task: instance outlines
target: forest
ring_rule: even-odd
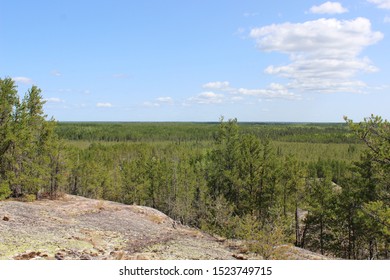
[[[239,123],[236,118],[212,123],[114,123],[58,122],[45,116],[41,90],[34,85],[21,99],[12,78],[0,79],[0,199],[18,199],[24,201],[46,198],[55,199],[65,193],[156,208],[178,222],[227,238],[246,240],[249,249],[260,254],[266,259],[276,259],[275,246],[283,244],[291,244],[335,258],[352,259],[389,259],[390,229],[390,124],[379,116],[372,115],[357,123],[345,117],[345,123]]]

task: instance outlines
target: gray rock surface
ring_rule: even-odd
[[[21,260],[36,259],[54,259],[61,260],[74,259],[78,260],[129,259],[138,259],[179,260],[186,259],[196,260],[261,259],[261,257],[247,252],[244,242],[217,238],[193,228],[182,226],[176,223],[166,215],[152,208],[84,198],[78,196],[66,195],[62,198],[57,200],[43,200],[32,202],[6,201],[0,201],[0,259],[17,259]],[[286,245],[278,247],[278,256],[283,259],[325,259],[324,256],[305,250]]]
[[[162,213],[152,208],[95,200],[76,196],[66,195],[61,200],[44,200],[32,202],[6,201],[0,202],[0,259],[147,259],[233,259],[234,251],[213,237],[198,230],[178,225],[171,219]]]

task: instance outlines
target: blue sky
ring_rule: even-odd
[[[16,81],[21,95],[34,84],[41,88],[46,101],[45,112],[59,121],[217,121],[220,116],[248,121],[342,122],[344,114],[358,122],[372,113],[390,119],[390,91],[389,84],[390,62],[390,0],[307,1],[213,0],[164,0],[127,1],[123,0],[95,1],[86,0],[50,1],[38,0],[34,1],[2,0],[0,18],[0,78],[11,77]]]

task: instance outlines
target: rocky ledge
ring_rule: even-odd
[[[161,260],[176,259],[226,260],[231,259],[261,259],[261,257],[246,252],[240,241],[234,241],[217,238],[195,229],[180,225],[162,213],[152,208],[133,205],[124,205],[119,203],[89,199],[70,195],[66,195],[58,200],[43,200],[32,202],[6,201],[0,202],[0,259],[86,259],[93,259],[97,260],[106,259],[157,259]],[[322,259],[322,256],[306,251],[301,251],[291,247],[284,247],[286,259]]]

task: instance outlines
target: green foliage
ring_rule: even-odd
[[[201,228],[204,230],[220,236],[224,236],[228,238],[237,238],[237,228],[239,217],[234,214],[234,206],[230,203],[221,195],[220,195],[213,199],[207,201],[207,210],[204,218],[201,222]]]
[[[365,118],[363,122],[355,123],[351,120],[345,119],[350,127],[361,140],[365,143],[368,148],[362,157],[360,162],[357,163],[355,168],[358,197],[358,202],[355,220],[362,232],[361,240],[364,242],[365,247],[370,259],[388,255],[389,231],[390,225],[389,221],[390,217],[390,139],[390,123],[378,116],[371,115],[369,118]],[[365,254],[364,251],[359,254]]]
[[[362,141],[366,144],[369,149],[369,152],[372,157],[372,160],[386,167],[390,166],[390,124],[387,120],[383,120],[380,116],[371,115],[369,118],[365,118],[363,122],[357,123],[357,124],[345,117],[345,119],[349,126]]]
[[[246,241],[246,245],[250,251],[260,254],[265,260],[272,259],[278,259],[278,247],[284,244],[288,241],[286,233],[286,225],[285,221],[281,218],[276,219],[275,221],[264,223],[260,223],[256,217],[252,215],[246,215],[240,219],[238,223],[238,237]]]
[[[26,202],[34,202],[36,200],[36,196],[33,194],[27,194],[23,195],[20,199],[21,201]]]
[[[365,219],[366,226],[375,230],[379,230],[380,235],[386,238],[390,238],[390,208],[382,201],[373,201],[363,205],[362,212],[366,215],[370,216],[372,219],[369,220]]]
[[[305,222],[308,229],[306,240],[306,245],[319,251],[323,254],[330,249],[328,247],[332,239],[333,239],[332,223],[335,218],[335,209],[337,209],[337,191],[335,190],[328,174],[327,174],[322,178],[312,178],[308,183],[307,187],[309,206],[309,213]]]
[[[0,184],[0,201],[5,199],[9,197],[10,196],[12,192],[10,188],[8,183],[5,181],[1,181]]]
[[[5,199],[12,193],[10,183],[8,179],[8,171],[10,167],[10,160],[9,151],[15,139],[15,137],[12,132],[13,127],[12,126],[15,116],[15,107],[18,106],[18,99],[16,87],[14,83],[10,78],[3,79],[5,80],[0,79],[0,199]]]
[[[46,121],[43,109],[44,102],[41,95],[41,91],[35,86],[31,87],[21,101],[18,98],[16,87],[11,79],[7,78],[0,81],[0,102],[1,106],[0,127],[1,140],[0,141],[0,172],[1,198],[5,198],[12,194],[16,197],[32,194],[36,194],[47,187],[50,176],[50,158],[52,155],[51,147],[57,142],[54,136],[54,121]]]
[[[271,203],[263,198],[273,192],[275,181],[274,174],[276,168],[272,149],[267,139],[262,142],[254,135],[240,134],[238,128],[237,120],[230,120],[225,124],[222,118],[220,126],[220,131],[216,139],[216,148],[209,154],[208,179],[208,184],[210,193],[213,198],[221,195],[234,206],[234,213],[240,216],[256,211],[259,216],[263,215],[266,216],[267,208]]]
[[[238,178],[236,177],[237,173],[237,163],[239,159],[239,140],[237,120],[230,120],[227,125],[221,120],[220,130],[216,139],[217,147],[210,153],[210,158],[212,166],[209,167],[209,184],[210,192],[213,198],[223,195],[228,201],[234,201],[238,196],[238,188],[236,185]]]
[[[110,199],[130,204],[147,205],[158,209],[184,224],[196,226],[215,234],[232,238],[246,238],[250,249],[261,253],[266,258],[274,258],[277,252],[273,249],[283,242],[289,242],[312,250],[345,258],[366,258],[370,256],[370,242],[378,247],[377,258],[383,258],[387,242],[382,233],[386,232],[383,227],[374,232],[374,226],[366,221],[363,209],[384,219],[386,209],[371,209],[369,195],[378,198],[383,189],[377,166],[368,158],[355,165],[350,164],[358,159],[363,150],[360,144],[307,143],[272,141],[265,135],[258,135],[264,127],[270,132],[274,129],[279,132],[269,135],[281,135],[284,126],[262,126],[260,130],[253,129],[259,124],[239,124],[235,119],[224,122],[223,118],[219,124],[211,124],[207,127],[202,124],[143,124],[146,132],[151,127],[156,129],[148,140],[141,143],[132,141],[120,142],[99,142],[90,144],[86,142],[66,142],[67,174],[67,192],[97,198]],[[175,134],[163,134],[173,128],[179,130],[189,127],[202,127],[212,134],[212,139],[201,137],[196,129],[193,136],[175,138]],[[292,131],[307,131],[304,125],[300,127],[293,126]],[[107,128],[111,124],[93,124],[98,128]],[[343,127],[335,127],[353,139]],[[135,128],[135,124],[120,124],[123,128],[127,126]],[[319,130],[328,131],[328,127],[319,126]],[[318,133],[317,129],[309,128],[312,132]],[[369,236],[375,236],[375,240],[370,240]],[[81,131],[86,127],[80,125]]]
[[[154,142],[169,141],[177,143],[188,142],[208,142],[213,141],[218,137],[219,131],[218,123],[164,122],[157,123],[137,122],[118,122],[114,123],[106,122],[62,122],[57,126],[56,130],[61,139],[80,141],[86,141],[129,142]],[[267,139],[275,141],[308,144],[306,143],[339,144],[357,144],[357,138],[349,132],[348,126],[342,123],[323,124],[313,123],[240,123],[240,130],[242,134],[251,134],[262,140]]]
[[[357,125],[348,119],[346,124],[289,124],[239,123],[234,119],[217,123],[62,123],[58,126],[54,120],[45,120],[41,91],[34,85],[20,101],[14,81],[8,78],[0,80],[0,199],[15,196],[30,202],[44,194],[54,199],[61,192],[131,204],[145,205],[158,209],[183,224],[194,226],[221,236],[244,239],[249,249],[260,254],[267,259],[277,258],[279,245],[290,243],[326,254],[348,259],[389,258],[390,186],[390,148],[389,123],[374,115]]]

